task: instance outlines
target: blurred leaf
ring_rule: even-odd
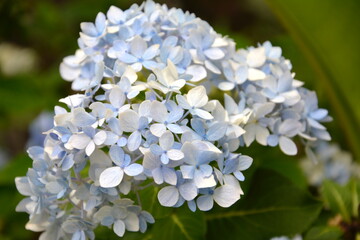
[[[360,18],[359,12],[360,2],[356,0],[340,1],[335,0],[321,1],[303,0],[305,1],[289,0],[266,0],[269,5],[290,33],[299,46],[314,70],[317,77],[327,94],[326,98],[331,102],[340,128],[342,128],[347,138],[347,142],[358,159],[360,159],[360,148],[357,147],[360,142],[360,108],[356,105],[360,100],[360,82],[356,80],[360,74],[360,69],[358,65],[360,62],[360,54],[353,54],[360,51],[360,30],[359,26]]]
[[[267,239],[274,236],[288,235],[292,235],[303,232],[317,217],[321,209],[322,205],[311,197],[306,191],[300,189],[288,179],[271,170],[259,169],[253,177],[249,193],[244,196],[239,202],[238,206],[219,212],[206,215],[209,230],[207,235],[208,239],[217,239],[217,236],[222,236],[222,239],[234,239],[234,235],[239,239],[245,240],[249,239],[253,240],[262,239]]]
[[[267,146],[265,150],[260,152],[265,153],[261,156],[261,162],[260,167],[273,170],[291,180],[293,184],[300,188],[305,190],[308,187],[307,180],[302,169],[300,167],[298,163],[299,161],[292,156],[288,156],[281,152],[278,146],[274,148]]]
[[[357,218],[359,217],[360,205],[360,185],[359,181],[357,181],[353,179],[353,180],[350,181],[349,184],[348,183],[351,192],[352,206],[352,216],[356,217]]]
[[[19,155],[15,158],[10,161],[5,167],[0,170],[0,186],[8,186],[10,185],[15,191],[15,177],[21,176],[25,176],[28,168],[31,167],[32,161],[29,156],[25,153]]]
[[[340,239],[343,233],[342,232],[339,228],[335,227],[323,226],[318,226],[310,229],[307,233],[304,238],[304,240],[335,240]]]
[[[346,221],[350,221],[351,213],[351,194],[347,186],[341,186],[338,184],[327,180],[323,182],[323,183],[321,191],[322,192],[322,196],[326,205],[335,213],[340,213],[344,220]]]
[[[166,239],[177,240],[196,240],[203,239],[205,235],[206,229],[206,223],[204,215],[200,210],[194,213],[189,211],[185,205],[184,207],[180,208],[175,211],[168,217],[163,219],[157,220],[150,233],[152,237],[151,239],[158,240]]]

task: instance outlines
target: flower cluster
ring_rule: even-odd
[[[74,239],[94,238],[93,230],[100,224],[112,228],[119,237],[127,231],[146,231],[147,223],[153,223],[155,219],[147,212],[142,210],[140,201],[135,205],[129,198],[139,195],[138,191],[150,185],[157,185],[160,189],[157,196],[161,205],[168,207],[178,207],[186,203],[191,210],[209,211],[215,202],[222,207],[229,207],[237,201],[243,193],[239,183],[245,179],[243,173],[252,163],[252,158],[238,153],[239,146],[249,146],[255,140],[262,145],[279,146],[284,153],[291,155],[297,154],[297,147],[291,138],[298,136],[311,141],[318,139],[327,141],[330,137],[321,122],[330,120],[325,109],[318,109],[316,95],[303,87],[301,82],[294,79],[289,61],[283,58],[279,47],[274,47],[268,42],[255,48],[237,50],[232,40],[217,33],[204,21],[187,12],[155,3],[150,0],[140,6],[136,5],[125,11],[112,6],[105,15],[99,12],[94,23],[82,23],[78,49],[74,55],[66,57],[60,66],[60,73],[65,80],[72,82],[72,89],[83,92],[59,100],[67,105],[67,109],[59,106],[55,107],[54,127],[46,133],[44,147],[32,147],[27,151],[34,162],[26,177],[16,178],[17,189],[27,197],[18,205],[17,210],[29,213],[31,218],[26,228],[36,231],[45,231],[43,239],[58,239],[65,236]],[[221,93],[218,99],[209,99],[210,92]]]
[[[306,149],[307,153],[307,158],[304,158],[301,162],[301,166],[310,184],[314,186],[320,186],[325,179],[332,180],[340,184],[345,184],[349,181],[351,177],[360,178],[360,165],[352,160],[353,158],[350,152],[345,151],[341,149],[339,145],[335,143],[330,144],[326,142],[315,142],[313,147],[308,146]],[[314,150],[313,152],[312,147]]]

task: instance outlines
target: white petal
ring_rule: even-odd
[[[168,114],[166,106],[162,103],[158,101],[153,101],[151,104],[150,116],[157,122],[163,123],[166,119]]]
[[[99,131],[99,132],[95,134],[94,139],[93,139],[95,144],[98,145],[100,145],[104,143],[107,138],[107,135],[105,131]]]
[[[61,76],[64,80],[71,81],[75,79],[79,76],[81,72],[81,68],[77,67],[71,67],[64,63],[61,63],[60,66],[60,74]]]
[[[85,134],[75,134],[70,137],[68,143],[70,145],[74,148],[79,149],[85,149],[87,145],[88,145],[91,140],[91,138]]]
[[[223,51],[219,48],[212,48],[205,50],[204,53],[207,57],[213,60],[217,60],[222,59],[225,55]]]
[[[204,110],[197,108],[198,109],[194,109],[192,112],[191,110],[192,114],[193,114],[198,116],[204,119],[208,120],[213,119],[213,116],[208,112]]]
[[[220,83],[219,82],[218,88],[223,91],[229,91],[233,89],[234,89],[235,85],[233,82],[225,81]]]
[[[279,144],[280,148],[285,154],[290,155],[296,155],[297,153],[297,148],[295,144],[291,139],[287,137],[281,136],[279,140]]]
[[[135,111],[131,110],[125,110],[119,114],[119,122],[122,130],[126,132],[132,132],[137,130],[139,123],[139,117],[137,113]]]
[[[132,213],[134,212],[129,212],[127,217],[126,217],[124,221],[125,221],[125,225],[127,230],[130,231],[135,232],[139,231],[139,219],[137,215],[138,214]]]
[[[175,124],[168,124],[167,127],[171,132],[178,134],[182,134],[184,131],[179,125]]]
[[[251,67],[260,67],[264,64],[266,60],[265,49],[264,47],[261,47],[257,48],[250,50],[248,55],[247,56],[247,64]]]
[[[253,68],[249,68],[248,71],[248,79],[251,81],[261,80],[265,78],[266,76],[264,72],[260,70]]]
[[[200,188],[205,188],[212,187],[216,185],[216,182],[214,176],[212,175],[209,177],[203,177],[202,173],[199,172],[201,171],[195,170],[194,176],[194,180],[197,187]]]
[[[126,98],[122,90],[118,87],[114,87],[110,92],[109,96],[109,100],[112,105],[116,108],[120,108],[124,103]]]
[[[204,67],[200,65],[192,65],[188,67],[185,73],[191,75],[192,75],[192,77],[189,81],[193,82],[197,82],[202,80],[203,79],[207,76],[207,73]]]
[[[173,186],[168,186],[161,189],[158,194],[158,199],[161,205],[163,206],[170,207],[174,206],[177,202],[179,198],[179,192],[177,188]]]
[[[267,144],[267,139],[270,134],[268,129],[258,125],[256,127],[256,141],[262,145],[266,146]]]
[[[186,109],[190,109],[191,107],[188,102],[186,98],[185,97],[181,95],[177,95],[176,98],[178,103],[182,108]]]
[[[184,154],[179,150],[175,149],[171,149],[167,151],[167,155],[169,158],[169,159],[177,161],[178,160],[180,160],[184,158]]]
[[[208,101],[208,96],[207,96],[205,87],[201,85],[191,89],[188,93],[187,96],[187,100],[190,106],[192,106],[198,108],[203,107]]]
[[[166,131],[166,126],[164,124],[160,123],[155,123],[150,126],[150,130],[152,134],[158,137],[161,137]]]
[[[123,171],[120,167],[114,166],[116,167],[111,167],[104,170],[100,175],[99,182],[101,187],[108,188],[110,188],[118,186],[122,180],[123,176]]]
[[[234,204],[234,203],[240,199],[240,193],[237,188],[234,187],[230,185],[224,185],[214,190],[214,194],[213,196],[215,201],[219,206],[224,207],[229,207]]]
[[[94,141],[90,141],[86,148],[85,147],[85,152],[87,156],[90,156],[94,151],[96,146],[95,145]]]

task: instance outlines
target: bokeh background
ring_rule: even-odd
[[[236,41],[238,48],[243,48],[269,40],[275,45],[282,47],[284,56],[291,60],[296,78],[305,82],[307,88],[317,90],[320,106],[328,108],[335,121],[327,125],[334,141],[338,143],[345,150],[350,151],[355,160],[360,158],[360,1],[356,0],[241,0],[173,0],[156,2],[165,3],[170,7],[179,7],[194,13],[211,24],[217,32],[228,35]],[[71,93],[70,84],[62,80],[59,74],[59,65],[63,57],[74,53],[77,48],[77,40],[81,22],[93,21],[98,11],[106,12],[112,4],[126,10],[133,3],[141,4],[141,1],[118,0],[0,0],[0,239],[37,239],[38,235],[23,229],[28,217],[26,213],[15,213],[15,207],[22,197],[16,191],[14,181],[15,176],[23,176],[32,164],[25,151],[28,144],[36,144],[37,138],[28,143],[31,133],[30,124],[41,112],[53,110],[59,99]],[[37,131],[48,124],[45,120],[42,126],[32,126],[32,131]],[[256,152],[255,160],[267,157]]]

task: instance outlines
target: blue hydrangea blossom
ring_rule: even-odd
[[[18,191],[27,197],[19,203],[17,210],[26,212],[31,216],[26,228],[35,231],[44,231],[41,239],[94,239],[94,229],[99,225],[110,227],[120,238],[126,231],[145,232],[148,224],[155,222],[151,214],[141,209],[141,201],[128,199],[131,193],[136,195],[151,182],[159,187],[158,198],[160,204],[167,207],[179,207],[186,203],[191,210],[209,211],[213,206],[214,202],[222,207],[229,207],[239,200],[243,193],[239,181],[246,180],[242,172],[251,166],[253,158],[240,154],[241,147],[249,147],[255,141],[262,145],[277,146],[287,155],[297,154],[297,147],[292,139],[297,136],[307,141],[329,140],[330,136],[321,122],[330,121],[326,110],[318,109],[316,94],[302,87],[303,83],[293,78],[290,62],[281,56],[281,49],[266,42],[256,47],[236,50],[234,41],[215,32],[209,24],[192,14],[148,0],[139,6],[135,4],[124,11],[112,5],[106,14],[100,12],[93,23],[82,23],[78,49],[74,55],[66,57],[60,65],[60,75],[72,84],[72,89],[81,92],[59,100],[67,107],[55,107],[54,127],[47,131],[43,146],[29,148],[28,152],[33,161],[33,166],[24,177],[15,178]],[[225,102],[222,106],[220,99],[208,99],[209,90],[217,88]]]

